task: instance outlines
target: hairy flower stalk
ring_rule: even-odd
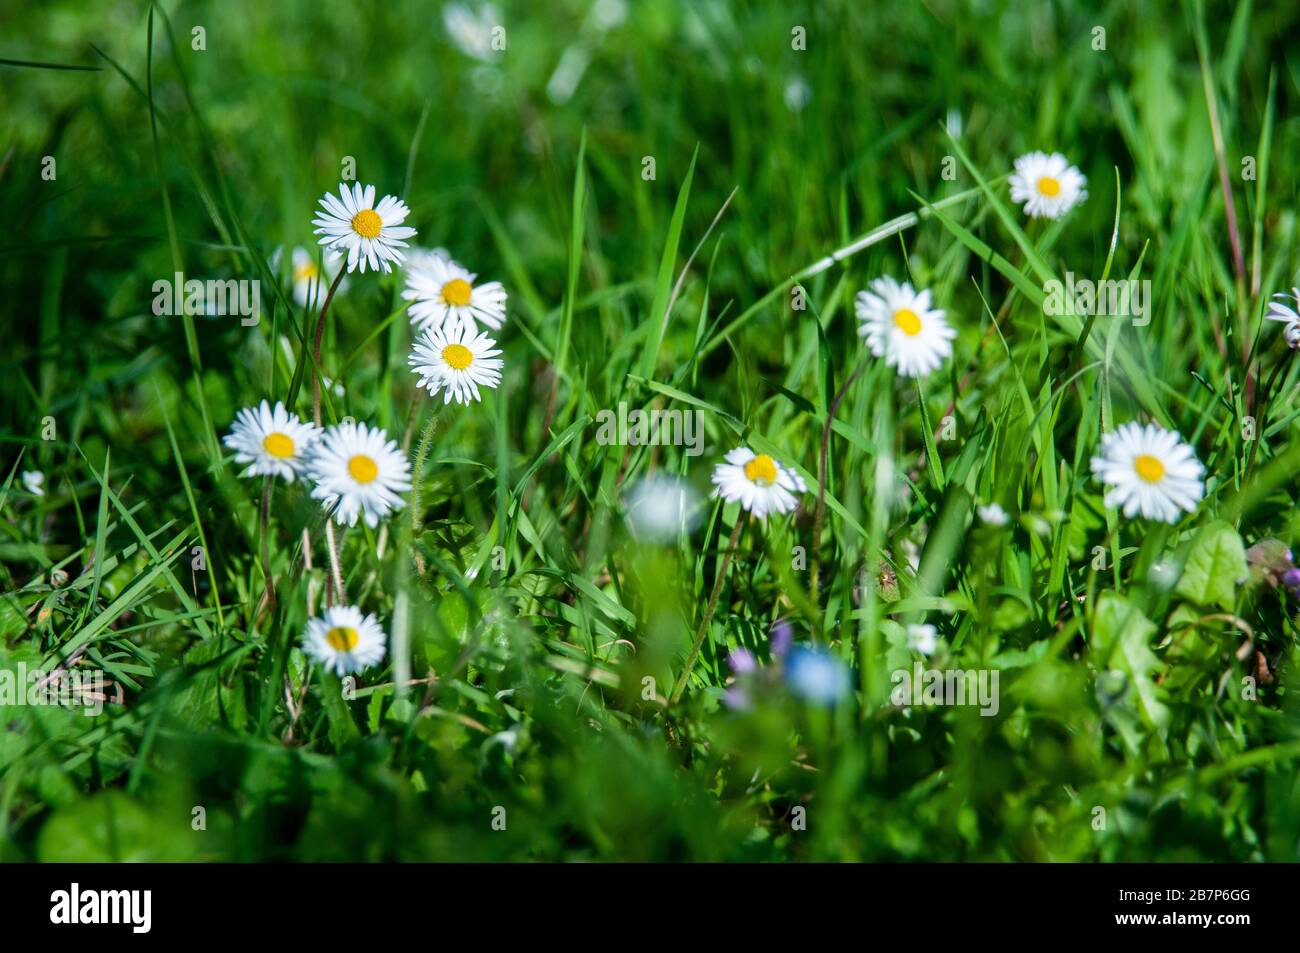
[[[314,421],[319,428],[322,423],[320,393],[321,361],[321,351],[323,334],[327,313],[336,291],[345,273],[345,269],[341,268],[330,286],[320,311],[314,336],[312,370],[312,389]],[[325,524],[327,547],[330,560],[333,588],[333,599],[327,590],[327,605],[344,604],[346,601],[339,564],[337,547],[332,520],[327,518]]]
[[[418,447],[413,474],[410,502],[410,522],[412,537],[412,551],[418,575],[422,577],[425,570],[424,560],[416,542],[422,525],[420,491],[424,468],[439,415],[433,413],[423,429]]]
[[[325,529],[327,545],[330,561],[333,589],[333,600],[327,599],[327,605],[346,604],[346,596],[343,584],[338,554],[339,550],[335,535],[333,520],[326,518]]]

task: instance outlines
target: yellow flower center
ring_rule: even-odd
[[[1148,483],[1158,482],[1165,474],[1165,468],[1161,461],[1150,455],[1143,454],[1138,456],[1134,463],[1135,471],[1142,480]]]
[[[776,464],[772,457],[761,453],[744,465],[744,473],[751,482],[764,487],[769,486],[776,482],[777,476],[777,469]]]
[[[895,312],[893,318],[896,326],[909,336],[916,336],[921,332],[922,326],[920,318],[912,309],[902,308]]]
[[[278,432],[274,432],[267,435],[263,441],[263,448],[274,457],[282,459],[290,458],[294,455],[295,449],[293,440],[285,434]]]
[[[1057,179],[1049,176],[1044,176],[1039,179],[1037,183],[1037,188],[1041,195],[1048,197],[1055,197],[1059,195],[1061,190],[1061,184]]]
[[[455,278],[445,283],[441,290],[441,296],[444,303],[452,306],[463,307],[470,303],[472,288],[469,282],[460,278]]]
[[[374,210],[366,209],[358,212],[351,220],[351,226],[356,233],[365,238],[373,239],[379,236],[382,228],[382,219]]]
[[[466,347],[460,344],[453,343],[448,345],[443,349],[442,356],[445,363],[452,368],[459,371],[468,368],[473,360],[472,352]]]
[[[293,280],[297,283],[311,280],[318,276],[318,270],[314,261],[307,261],[294,269],[293,276]]]
[[[372,458],[362,453],[351,457],[348,463],[348,471],[355,481],[362,484],[367,484],[375,480],[378,474],[378,466]]]
[[[354,649],[359,641],[359,633],[352,627],[341,626],[332,628],[326,633],[326,641],[331,648],[341,652],[348,652]]]

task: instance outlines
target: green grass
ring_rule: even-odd
[[[122,694],[99,715],[0,703],[0,859],[1298,860],[1300,855],[1300,749],[1295,600],[1242,554],[1263,541],[1295,544],[1300,376],[1266,302],[1295,283],[1299,61],[1288,43],[1300,20],[1285,3],[1072,3],[584,3],[499,3],[508,48],[483,64],[448,41],[439,4],[199,3],[0,3],[0,175],[3,380],[0,384],[0,666],[101,668]],[[415,389],[400,276],[353,275],[330,309],[321,356],[323,419],[375,421],[408,448],[420,479],[405,508],[381,527],[343,532],[339,565],[348,599],[383,620],[391,651],[349,697],[297,647],[330,582],[322,513],[301,484],[274,483],[264,528],[261,479],[245,480],[219,440],[240,408],[270,397],[311,416],[313,314],[295,304],[275,248],[309,244],[316,200],[337,185],[346,156],[363,182],[405,198],[422,247],[440,247],[510,293],[504,385],[470,407],[443,407]],[[1104,432],[1132,419],[1177,428],[1208,469],[1205,500],[1171,528],[1108,510],[1088,465]],[[857,333],[853,295],[883,273],[930,288],[958,331],[953,358],[917,386],[870,357]],[[726,707],[730,649],[749,647],[775,676],[768,631],[779,618],[851,668],[852,692],[826,709],[766,683],[747,712]],[[711,466],[740,442],[790,463],[810,484],[796,514],[759,525],[707,496]],[[891,705],[891,672],[912,667],[904,625],[938,626],[937,667],[998,670],[999,712]],[[705,496],[697,529],[664,546],[636,542],[624,523],[624,491],[643,475],[680,473]],[[1025,219],[1005,182],[1017,155],[1061,150],[1088,176],[1089,200],[1058,223]],[[152,283],[174,274],[261,280],[262,320],[154,315]],[[619,406],[703,411],[705,453],[598,443],[596,416]],[[1045,282],[1067,275],[1150,280],[1150,321],[1046,313]],[[580,47],[588,62],[570,97],[552,95],[556,65]],[[974,508],[995,501],[1012,516],[1004,530],[981,525]],[[43,497],[23,489],[27,470],[45,473]]]

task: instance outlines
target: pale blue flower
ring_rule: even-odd
[[[824,649],[800,646],[791,649],[786,662],[785,673],[788,686],[794,694],[816,704],[831,706],[847,695],[850,687],[849,671],[837,656]]]

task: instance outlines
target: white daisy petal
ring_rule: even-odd
[[[327,669],[340,676],[362,671],[382,661],[386,653],[386,634],[373,614],[363,615],[357,607],[339,605],[326,609],[321,617],[309,619],[303,635],[302,648],[304,653]]]
[[[794,510],[799,503],[791,491],[802,493],[808,491],[805,482],[794,470],[765,454],[756,454],[747,447],[739,447],[725,454],[726,462],[716,464],[712,476],[717,495],[727,502],[739,502],[743,508],[762,520],[769,513],[784,514]]]
[[[464,405],[481,399],[480,386],[495,388],[500,385],[503,362],[493,340],[484,333],[477,333],[472,322],[454,321],[427,329],[416,342],[408,361],[419,378],[418,386],[426,388],[434,396],[444,390],[444,403],[457,402]]]
[[[21,473],[21,481],[25,490],[35,496],[41,497],[45,495],[44,485],[45,477],[42,471],[25,471]]]
[[[236,452],[235,462],[249,465],[241,475],[247,477],[266,475],[278,476],[290,482],[305,471],[310,454],[321,433],[314,424],[303,422],[278,402],[274,408],[265,400],[257,407],[243,409],[237,414],[230,433],[223,438],[223,444]]]
[[[1086,178],[1059,153],[1047,154],[1037,151],[1020,157],[1015,162],[1014,171],[1009,180],[1012,201],[1023,204],[1023,210],[1029,217],[1058,219],[1087,198]]]
[[[393,510],[400,509],[406,504],[398,494],[411,490],[409,459],[383,429],[345,422],[326,429],[315,446],[308,463],[307,473],[316,484],[310,495],[322,502],[338,524],[355,525],[360,516],[373,528]]]
[[[291,257],[292,269],[290,275],[294,300],[300,307],[318,307],[322,305],[330,284],[337,276],[338,269],[330,256],[326,255],[323,271],[314,252],[302,247],[294,247]],[[336,295],[346,290],[347,281],[343,279],[336,290]]]
[[[1293,288],[1290,294],[1282,293],[1274,294],[1265,319],[1282,323],[1284,338],[1289,348],[1294,349],[1300,348],[1300,288]]]
[[[935,626],[930,624],[911,624],[906,627],[907,647],[927,656],[933,654],[937,647],[937,630]]]
[[[337,255],[347,251],[347,271],[352,272],[359,267],[363,274],[367,268],[391,272],[391,262],[401,262],[402,254],[398,249],[406,245],[404,240],[414,236],[415,229],[398,225],[409,215],[409,208],[399,198],[387,195],[376,205],[374,201],[376,193],[375,186],[354,183],[351,190],[342,182],[339,187],[339,199],[328,193],[320,200],[317,217],[312,220],[315,234],[325,236],[318,242]]]
[[[500,328],[505,321],[507,294],[500,282],[476,283],[476,276],[444,253],[425,253],[415,256],[407,268],[406,286],[402,296],[411,303],[408,312],[412,323],[422,330],[428,330],[451,322],[481,325],[494,330]]]
[[[901,285],[887,275],[872,282],[869,289],[858,293],[855,309],[861,324],[859,329],[873,355],[881,357],[902,376],[922,377],[939,368],[952,352],[951,342],[957,332],[946,322],[944,310],[930,307],[929,291],[916,292],[907,282]]]
[[[1204,471],[1193,450],[1177,433],[1152,424],[1145,426],[1131,422],[1102,437],[1099,455],[1091,459],[1091,468],[1095,476],[1110,488],[1104,498],[1105,505],[1120,508],[1127,519],[1136,516],[1172,523],[1176,522],[1183,511],[1192,512],[1205,493],[1202,478]]]

